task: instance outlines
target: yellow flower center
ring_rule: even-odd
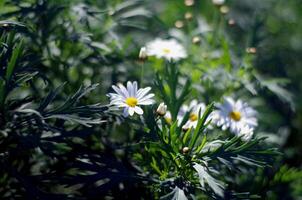
[[[168,54],[172,51],[168,48],[163,48],[163,52],[166,54]]]
[[[190,121],[194,121],[198,120],[198,116],[196,114],[192,113],[191,113],[189,117]]]
[[[229,117],[235,121],[240,121],[241,117],[241,113],[237,111],[233,111],[229,113]]]
[[[131,107],[135,107],[136,106],[138,102],[137,98],[133,97],[128,97],[125,101],[126,104]]]

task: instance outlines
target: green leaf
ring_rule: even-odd
[[[201,151],[205,145],[207,140],[207,138],[206,133],[203,138],[201,143],[200,144],[197,148],[196,151],[197,153]]]
[[[214,103],[210,103],[212,104],[208,105],[204,113],[203,112],[203,116],[198,120],[198,123],[194,131],[193,136],[190,142],[189,147],[191,149],[193,148],[198,138],[198,135],[199,137],[201,131],[204,130],[205,126],[205,124],[206,120],[212,111],[214,107]]]
[[[188,199],[185,194],[183,190],[176,186],[175,187],[172,192],[169,193],[165,195],[160,198],[162,200],[186,200]]]
[[[191,136],[192,130],[193,129],[188,129],[185,133],[183,137],[183,144],[187,144],[190,134]]]
[[[1,20],[0,22],[0,26],[1,26],[11,25],[20,27],[24,27],[26,26],[22,23],[11,20]],[[1,0],[0,2],[0,7],[1,5]]]
[[[3,80],[0,76],[0,102],[2,108],[5,98],[5,80]]]
[[[104,121],[100,119],[95,119],[88,117],[80,117],[75,115],[65,114],[56,114],[45,117],[44,119],[53,119],[51,118],[58,119],[62,119],[68,121],[73,124],[80,124],[87,127],[91,127],[91,126],[96,124],[100,124],[106,121]]]
[[[13,50],[12,56],[9,62],[6,70],[6,74],[5,77],[8,82],[10,80],[16,66],[17,62],[17,60],[20,56],[22,52],[23,46],[22,40],[17,47]]]
[[[221,197],[225,196],[224,195],[224,187],[221,181],[217,180],[209,174],[208,169],[200,164],[194,163],[193,168],[197,171],[199,178],[200,184],[204,189],[205,187],[205,183],[207,183],[210,188],[214,191],[214,193]]]
[[[255,74],[255,76],[258,80],[261,86],[266,88],[271,91],[271,92],[277,96],[283,101],[289,103],[292,110],[296,110],[295,109],[294,97],[293,94],[286,89],[285,86],[289,81],[288,79],[278,78],[265,78],[259,75],[260,74]]]
[[[177,127],[178,122],[176,121],[171,125],[169,133],[169,142],[171,145],[174,151],[177,152],[178,150],[178,145],[177,145],[179,138],[180,134],[176,131],[178,130]]]

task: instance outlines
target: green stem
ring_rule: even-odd
[[[144,74],[144,61],[142,62],[141,71],[141,84],[140,82],[141,88],[143,86]]]

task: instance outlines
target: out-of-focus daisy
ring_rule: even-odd
[[[151,89],[151,87],[142,88],[138,89],[137,83],[136,81],[132,82],[128,81],[127,84],[127,89],[124,85],[120,84],[116,85],[118,86],[112,86],[113,90],[117,93],[109,93],[108,95],[110,98],[110,104],[119,107],[123,107],[124,109],[123,114],[126,118],[129,114],[131,116],[135,113],[142,115],[143,111],[141,107],[138,106],[143,105],[149,105],[154,103],[153,99],[154,95],[153,93],[148,94],[148,93]]]
[[[194,107],[198,104],[197,100],[193,100],[187,105],[188,104],[183,104],[180,109],[177,116],[177,119],[179,123],[180,124],[187,113],[188,112],[191,110],[193,110]]]
[[[225,3],[225,0],[212,0],[212,1],[214,5],[219,5],[217,6],[222,5]]]
[[[186,51],[183,46],[174,39],[165,40],[158,38],[153,41],[150,42],[146,44],[147,54],[149,56],[154,56],[157,58],[164,58],[170,61],[173,60],[173,61],[177,61],[179,60],[187,57],[187,55]]]
[[[185,130],[187,130],[190,128],[196,128],[199,118],[202,117],[202,116],[205,111],[206,107],[204,103],[200,103],[196,100],[192,100],[189,105],[190,106],[184,105],[182,106],[179,113],[178,118],[179,121],[181,122],[184,116],[187,112],[190,112],[189,118],[182,128]],[[210,120],[210,116],[207,120],[208,121]],[[200,117],[199,115],[200,113]]]
[[[223,130],[230,129],[230,131],[239,136],[243,134],[247,135],[248,134],[253,134],[247,131],[253,131],[253,128],[257,126],[256,112],[253,108],[249,107],[247,103],[245,103],[240,100],[236,101],[229,97],[228,97],[226,98],[225,98],[223,103],[217,105],[218,110],[214,111],[213,118],[217,125],[222,127]]]

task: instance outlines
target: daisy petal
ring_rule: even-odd
[[[124,117],[128,117],[129,113],[129,107],[125,107],[123,111],[123,115]]]
[[[150,99],[155,96],[154,95],[152,92],[151,94],[149,94],[141,98],[138,98],[139,102],[142,102],[148,99]]]
[[[139,89],[136,95],[136,96],[139,100],[141,98],[148,93],[151,89],[151,87],[147,87],[143,89]]]
[[[155,102],[151,99],[147,99],[147,100],[140,101],[139,104],[140,105],[150,105],[154,103]]]
[[[125,97],[129,97],[129,93],[125,87],[121,84],[118,85],[121,91],[125,96]]]
[[[137,114],[142,115],[143,114],[143,110],[139,107],[137,105],[134,109]]]
[[[132,98],[134,96],[134,92],[132,83],[129,81],[127,83],[127,90],[129,93]]]
[[[124,97],[127,97],[125,93],[117,87],[113,85],[112,87],[115,92],[120,95]]]
[[[133,107],[129,107],[129,115],[132,116],[133,116],[133,115],[135,111],[135,110]]]

